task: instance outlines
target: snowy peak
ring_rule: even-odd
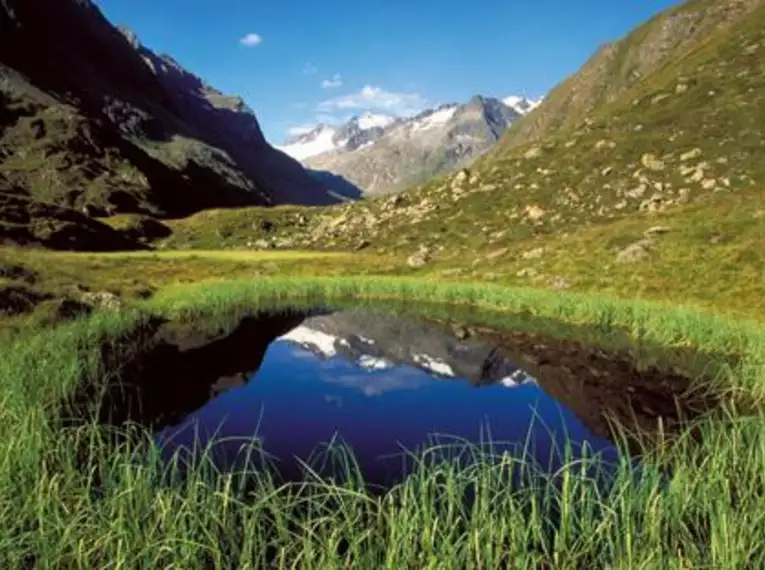
[[[373,146],[385,139],[409,138],[416,136],[435,137],[442,131],[445,137],[465,129],[464,122],[479,120],[488,125],[492,134],[492,140],[496,140],[512,122],[529,112],[542,101],[518,96],[510,96],[503,99],[475,95],[466,103],[446,103],[406,118],[388,114],[377,114],[368,111],[338,125],[320,124],[308,131],[286,141],[279,149],[296,159],[304,161],[320,155],[333,156],[350,153]]]
[[[350,122],[355,122],[361,130],[365,130],[377,127],[384,128],[396,121],[399,117],[388,115],[378,114],[374,114],[370,112],[367,112],[359,117],[354,117]]]
[[[401,120],[396,116],[366,112],[359,116],[354,116],[345,123],[337,126],[321,123],[307,131],[287,140],[279,149],[298,160],[303,160],[321,154],[336,151],[351,151],[367,146],[376,140],[382,135],[386,128]]]
[[[519,113],[523,115],[530,112],[542,102],[542,98],[536,99],[531,99],[520,96],[512,95],[503,99],[502,102],[507,106]]]
[[[336,146],[335,141],[336,130],[332,127],[321,122],[315,127],[286,141],[284,145],[275,147],[298,160],[302,160],[320,154],[334,150]]]

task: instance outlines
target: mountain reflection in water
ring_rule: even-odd
[[[245,384],[232,386],[178,423],[156,434],[168,457],[180,446],[188,448],[213,441],[215,463],[225,469],[242,463],[248,442],[257,437],[264,452],[274,458],[281,478],[298,482],[306,477],[300,462],[311,459],[322,446],[337,437],[351,449],[367,484],[389,486],[411,471],[412,463],[402,452],[421,449],[429,443],[455,441],[454,437],[477,444],[490,441],[494,454],[504,450],[517,455],[526,451],[546,471],[560,468],[563,450],[569,445],[574,458],[579,457],[583,443],[609,461],[617,460],[616,448],[608,441],[593,435],[573,413],[554,400],[531,378],[492,347],[475,342],[463,342],[428,324],[393,316],[372,314],[362,311],[345,311],[312,317],[271,343],[258,370],[248,373]]]

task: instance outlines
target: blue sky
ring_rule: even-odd
[[[679,2],[675,0],[503,0],[249,0],[94,0],[113,24],[131,27],[145,45],[155,51],[167,53],[215,87],[227,93],[240,94],[255,111],[269,141],[279,144],[292,129],[330,119],[338,120],[369,110],[376,112],[411,113],[443,102],[465,101],[475,94],[500,97],[510,95],[541,96],[570,73],[574,73],[601,44],[618,38],[659,11]]]

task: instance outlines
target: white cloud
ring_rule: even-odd
[[[329,99],[319,103],[318,110],[325,112],[330,112],[338,110],[372,110],[385,111],[396,114],[403,115],[415,114],[423,109],[428,100],[418,93],[391,92],[379,87],[367,85],[357,92]]]
[[[293,136],[297,136],[305,134],[309,132],[315,128],[316,124],[303,124],[305,125],[300,125],[288,128],[287,131],[288,135]]]
[[[340,74],[336,74],[330,79],[324,79],[321,83],[321,88],[334,88],[339,87],[343,85],[342,77]]]
[[[263,40],[259,34],[255,33],[248,33],[240,39],[240,44],[249,47],[253,47],[259,45]]]
[[[313,63],[309,61],[310,62],[306,62],[303,68],[302,73],[306,75],[313,75],[317,73],[318,73],[319,69]]]

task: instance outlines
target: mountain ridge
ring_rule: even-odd
[[[387,118],[384,122],[372,114],[368,129],[359,129],[359,117],[354,117],[346,123],[336,127],[322,124],[293,140],[293,144],[282,146],[282,150],[300,158],[307,167],[337,173],[357,186],[363,195],[374,195],[391,193],[436,174],[440,174],[469,163],[484,152],[501,137],[508,125],[523,115],[499,99],[477,95],[464,103],[445,103],[422,111],[410,117]],[[520,108],[533,108],[535,102],[520,98],[512,98],[512,102]]]
[[[135,33],[114,27],[90,0],[4,0],[0,6],[0,90],[4,111],[0,124],[0,166],[15,186],[25,189],[30,198],[102,216],[114,213],[138,213],[166,217],[182,216],[207,208],[281,203],[326,204],[336,202],[324,186],[294,160],[270,146],[263,136],[256,117],[241,99],[222,95],[168,56],[160,56],[143,46]]]

